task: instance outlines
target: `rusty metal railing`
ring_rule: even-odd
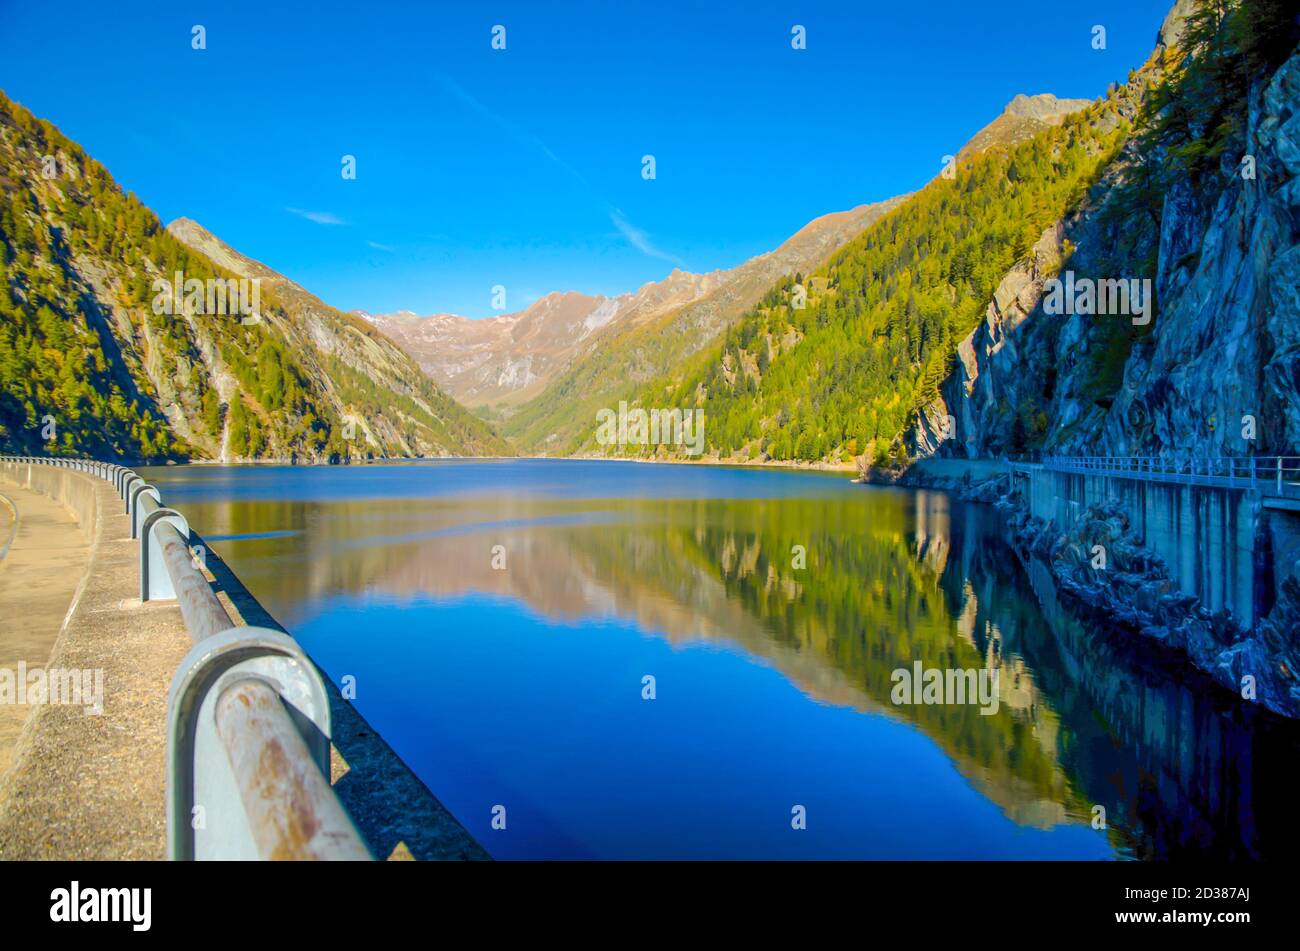
[[[293,638],[271,629],[235,625],[213,590],[190,547],[190,530],[182,514],[163,506],[160,491],[128,468],[86,459],[0,456],[0,462],[74,469],[111,482],[126,508],[133,538],[139,541],[140,601],[175,600],[194,645],[181,662],[169,690],[167,724],[167,838],[170,859],[259,859],[368,860],[372,855],[329,784],[330,712],[328,697],[319,673]]]
[[[215,723],[235,779],[245,814],[255,841],[271,844],[270,854],[263,856],[275,860],[370,859],[350,819],[315,763],[301,733],[284,715],[282,699],[272,684],[256,677],[242,677],[222,690],[216,701]]]

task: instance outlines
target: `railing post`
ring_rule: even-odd
[[[123,482],[121,489],[121,494],[124,501],[124,511],[129,514],[131,510],[131,490],[134,484],[138,482],[142,484],[144,480],[133,472],[130,472]]]
[[[160,492],[155,486],[145,483],[138,483],[132,486],[130,515],[131,521],[132,538],[142,537],[140,530],[144,518],[156,508],[162,507]],[[156,506],[147,506],[143,504],[146,498],[152,499]]]
[[[173,510],[159,507],[148,513],[142,525],[139,540],[139,578],[141,603],[153,600],[171,600],[180,598],[172,572],[168,566],[169,556],[174,558],[175,553],[170,550],[179,547],[188,554],[189,530],[187,520],[179,513]],[[206,585],[206,581],[196,572],[195,577]]]

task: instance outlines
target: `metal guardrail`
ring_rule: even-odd
[[[1042,459],[1043,467],[1055,471],[1111,475],[1152,481],[1255,489],[1266,495],[1300,497],[1300,456],[1195,457],[1105,456],[1047,456]]]
[[[199,568],[185,517],[162,505],[161,494],[131,469],[94,460],[0,455],[0,462],[74,469],[111,482],[129,514],[132,537],[139,540],[140,601],[176,600],[194,645],[181,662],[169,689],[167,729],[167,854],[174,859],[270,859],[367,860],[373,858],[329,783],[330,714],[327,691],[317,670],[292,638],[271,629],[235,625]]]

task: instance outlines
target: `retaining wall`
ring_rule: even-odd
[[[95,538],[100,496],[97,486],[102,480],[77,470],[24,463],[0,462],[0,479],[47,496],[63,504],[74,517],[86,541],[91,544]]]
[[[1256,548],[1260,535],[1262,506],[1259,493],[1248,489],[1176,484],[1100,474],[1060,472],[1039,468],[1028,473],[1028,501],[1033,516],[1054,521],[1057,526],[1068,526],[1089,506],[1105,501],[1119,502],[1127,513],[1142,543],[1162,557],[1181,590],[1196,597],[1212,612],[1227,608],[1242,623],[1251,627],[1266,614],[1272,603],[1272,586],[1257,586]]]

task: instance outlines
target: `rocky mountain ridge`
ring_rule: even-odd
[[[584,360],[679,312],[690,310],[694,328],[705,335],[715,331],[726,319],[750,306],[773,282],[785,274],[809,269],[901,199],[892,200],[815,218],[775,250],[759,255],[736,267],[697,274],[676,267],[661,281],[648,282],[632,292],[611,297],[570,291],[548,293],[521,311],[476,320],[447,313],[418,318],[410,311],[364,316],[401,345],[439,385],[468,406],[501,408],[508,412],[542,394],[565,373],[580,373]],[[609,388],[603,381],[588,380],[601,389]]]
[[[1018,94],[1007,105],[1002,113],[979,131],[955,155],[958,166],[980,152],[995,147],[1004,148],[1011,147],[1034,136],[1049,126],[1059,126],[1067,116],[1088,107],[1093,101],[1086,99],[1060,99],[1048,92],[1034,95]]]

